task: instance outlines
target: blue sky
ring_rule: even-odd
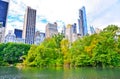
[[[100,29],[104,28],[108,25],[110,24],[114,24],[120,26],[120,0],[86,0],[10,0],[9,12],[8,16],[7,25],[7,30],[13,30],[14,28],[23,29],[24,16],[25,12],[27,6],[31,6],[30,7],[37,10],[37,17],[36,26],[37,30],[39,30],[43,32],[45,31],[45,25],[49,22],[53,23],[54,22],[56,21],[58,24],[59,31],[61,30],[63,25],[71,24],[79,22],[77,21],[79,17],[78,12],[79,14],[78,10],[83,6],[85,6],[86,10],[87,19],[88,25],[88,27],[92,25],[93,26],[96,28],[100,28]]]

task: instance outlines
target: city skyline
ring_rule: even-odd
[[[14,28],[18,28],[22,29],[23,27],[24,17],[26,6],[31,6],[29,7],[33,8],[37,10],[37,15],[36,26],[38,30],[43,31],[45,30],[45,27],[48,22],[57,22],[58,24],[59,29],[63,28],[61,27],[63,22],[66,24],[64,25],[71,24],[79,22],[77,21],[79,17],[79,9],[83,6],[85,6],[86,10],[86,11],[88,26],[92,26],[100,28],[103,28],[110,24],[115,24],[119,26],[120,26],[120,17],[119,13],[120,13],[119,9],[120,5],[119,6],[120,2],[119,0],[108,1],[110,0],[95,0],[97,1],[89,0],[75,0],[77,1],[71,0],[64,0],[66,1],[60,0],[34,0],[34,2],[27,0],[24,1],[20,0],[10,0],[9,12],[8,17],[8,21],[7,25],[8,29]],[[78,27],[78,24],[77,25]]]

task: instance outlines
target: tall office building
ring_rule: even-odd
[[[74,42],[77,38],[76,23],[72,24],[74,25],[68,24],[67,26],[65,36],[70,42]]]
[[[73,33],[77,33],[77,29],[76,24],[75,22],[72,26],[72,31]]]
[[[79,11],[79,17],[78,21],[79,29],[79,33],[82,37],[83,36],[88,34],[87,25],[86,13],[84,5]]]
[[[24,40],[25,38],[25,43],[30,44],[34,44],[34,37],[35,33],[36,19],[36,10],[29,7],[27,7],[26,13],[24,19],[23,33],[22,36]]]
[[[3,42],[4,41],[5,33],[6,22],[8,10],[9,4],[9,0],[0,0],[0,42]]]
[[[58,34],[57,23],[55,22],[54,24],[48,23],[46,26],[46,30],[45,34],[46,38],[51,37],[56,34]]]
[[[72,25],[70,24],[68,24],[66,29],[65,38],[69,40],[71,43],[72,41]]]
[[[10,0],[0,0],[0,22],[4,28],[6,25],[6,20],[8,11],[9,1]]]

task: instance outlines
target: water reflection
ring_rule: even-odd
[[[84,68],[70,69],[64,68],[66,69],[60,68],[26,68],[20,69],[13,67],[0,67],[0,79],[120,79],[120,68],[111,69],[107,69],[93,68]]]

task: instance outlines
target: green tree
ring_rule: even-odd
[[[26,55],[30,47],[30,45],[23,44],[11,43],[4,43],[0,44],[0,49],[2,49],[0,55],[2,59],[3,62],[8,62],[9,64],[13,64],[21,62],[21,57],[24,55]]]
[[[58,48],[60,48],[60,44],[62,40],[64,37],[64,35],[60,33],[56,34],[58,35],[53,35],[53,39],[54,39],[56,43]]]

